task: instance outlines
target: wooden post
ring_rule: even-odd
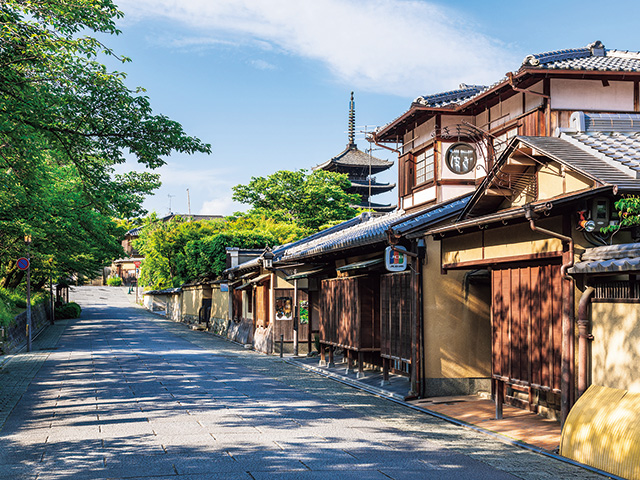
[[[349,374],[351,367],[351,352],[349,349],[345,349],[343,358],[346,365],[345,374]]]
[[[299,341],[298,337],[299,323],[298,293],[298,281],[296,278],[294,281],[294,295],[293,304],[294,308],[293,315],[293,355],[298,357],[299,351]]]
[[[329,356],[328,367],[335,367],[334,358],[334,347],[331,345],[328,346],[329,350]]]
[[[325,349],[326,347],[324,344],[320,343],[319,348],[320,352],[320,357],[319,366],[323,367],[327,366]]]
[[[386,358],[382,358],[383,364],[383,378],[380,386],[384,386],[389,384],[389,371],[390,359]]]
[[[364,360],[363,362],[364,356],[364,352],[360,351],[358,351],[358,361],[357,359],[358,365],[358,369],[357,378],[362,378],[365,376],[364,371]]]
[[[496,379],[494,380],[495,384],[495,403],[496,401],[495,416],[498,421],[503,418],[504,389],[504,385],[502,381]]]

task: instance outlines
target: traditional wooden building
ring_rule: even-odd
[[[425,267],[423,290],[425,369],[476,365],[479,372],[487,369],[486,345],[489,344],[489,371],[499,404],[505,394],[508,401],[564,418],[575,397],[572,317],[582,288],[575,289],[567,276],[567,268],[579,249],[612,241],[579,226],[591,220],[598,228],[616,220],[612,202],[623,192],[636,192],[634,162],[639,149],[635,143],[635,118],[640,110],[640,53],[606,49],[600,41],[584,47],[526,56],[520,68],[492,86],[462,85],[455,91],[419,97],[404,114],[376,132],[373,137],[377,143],[396,143],[399,154],[399,206],[409,212],[471,192],[472,197],[452,226],[416,228],[405,237],[426,239],[428,258],[441,257],[440,265],[447,276]],[[484,345],[475,352],[478,360],[437,357],[437,346],[427,339],[443,335],[431,330],[440,314],[454,311],[448,331],[478,328],[476,340]],[[437,295],[429,298],[429,292],[444,284],[463,286],[464,297],[443,302]],[[546,316],[546,324],[528,323],[511,324],[513,318],[523,315]],[[613,237],[616,242],[628,241],[623,232]],[[531,304],[535,295],[549,304]],[[456,343],[455,334],[441,340]],[[488,330],[484,319],[492,321]],[[469,315],[476,308],[480,315]]]
[[[329,160],[315,167],[314,170],[323,170],[347,174],[352,186],[346,192],[360,195],[361,199],[360,203],[352,206],[359,208],[364,208],[379,212],[389,212],[395,209],[397,205],[375,203],[371,201],[372,196],[392,190],[396,184],[378,182],[373,175],[383,172],[392,167],[393,162],[377,158],[358,149],[355,140],[355,114],[353,92],[351,92],[349,115],[349,125],[348,144],[342,152]]]

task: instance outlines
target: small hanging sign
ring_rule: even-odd
[[[390,246],[385,249],[385,266],[387,271],[394,272],[400,272],[406,270],[407,264],[407,255],[401,252],[406,252],[406,248],[400,246],[392,247]]]

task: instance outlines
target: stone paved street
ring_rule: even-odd
[[[70,296],[84,307],[82,318],[49,329],[34,343],[39,352],[10,356],[0,371],[0,479],[171,478],[200,479],[425,479],[604,478],[590,471],[503,443],[483,434],[451,424],[290,365],[279,358],[261,355],[205,333],[192,331],[133,306],[122,288],[85,287],[73,290]]]

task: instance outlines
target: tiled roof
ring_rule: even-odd
[[[560,50],[528,55],[523,62],[523,67],[533,67],[542,69],[563,70],[608,71],[617,71],[640,72],[640,53],[616,50],[607,50],[601,42],[597,41],[587,46],[582,48]]]
[[[599,181],[605,184],[617,185],[625,187],[633,187],[640,188],[640,180],[636,180],[635,177],[630,175],[617,166],[593,154],[581,146],[568,141],[564,138],[552,137],[536,137],[518,136],[517,139],[540,151],[550,158],[569,166],[573,169]]]
[[[376,171],[386,170],[392,166],[394,162],[381,159],[378,158],[361,151],[354,145],[349,145],[346,149],[336,156],[325,162],[313,168],[312,170],[325,169],[331,165],[350,167],[369,167],[369,165],[376,167]]]
[[[340,231],[359,224],[369,218],[372,215],[366,212],[360,215],[329,228],[316,233],[308,237],[280,246],[274,248],[272,252],[274,255],[274,260],[277,260],[281,258],[286,250],[290,248],[294,248],[299,245],[311,241],[317,241],[325,236],[332,235]],[[226,269],[222,274],[226,274],[231,272],[255,269],[259,268],[260,264],[260,257],[258,257],[233,267]]]
[[[450,216],[454,215],[461,211],[467,204],[471,198],[471,194],[467,195],[428,209],[422,212],[409,216],[400,223],[391,227],[394,232],[405,235],[428,228]]]
[[[288,248],[283,253],[280,259],[287,260],[301,259],[345,249],[368,245],[384,241],[386,237],[386,232],[390,225],[394,223],[401,218],[404,212],[400,210],[379,216],[373,216],[365,217],[361,223],[355,225],[337,232],[314,239],[310,237],[306,241],[302,240],[299,244]]]
[[[387,231],[391,227],[394,232],[404,234],[408,232],[413,232],[421,228],[426,228],[460,211],[466,203],[469,197],[463,197],[449,202],[430,207],[418,213],[409,215],[400,210],[380,216],[371,218],[351,227],[321,238],[302,243],[285,251],[282,256],[282,260],[295,260],[353,248],[383,242],[387,239]]]
[[[461,84],[459,89],[420,97],[416,98],[413,103],[424,106],[439,108],[449,106],[453,104],[455,105],[464,103],[478,94],[485,91],[488,87],[483,85],[471,85]]]
[[[582,112],[575,112],[571,117],[569,129],[563,129],[559,131],[561,138],[566,140],[622,171],[630,177],[640,177],[640,114],[586,114]]]
[[[617,50],[608,50],[599,40],[585,47],[545,52],[526,56],[519,71],[526,70],[564,70],[585,71],[640,72],[640,52]],[[459,107],[508,82],[508,77],[503,78],[489,86],[461,84],[459,89],[419,97],[413,101],[412,106],[420,106],[434,108]],[[386,125],[377,129],[378,133],[399,121],[409,112],[405,112],[403,115],[393,120]]]
[[[625,244],[605,246],[586,249],[582,255],[581,260],[567,271],[571,274],[584,274],[625,272],[640,271],[640,243],[634,243],[630,244]]]

